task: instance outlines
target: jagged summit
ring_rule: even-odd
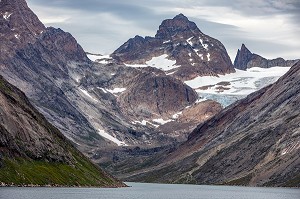
[[[195,23],[191,21],[185,16],[182,13],[173,18],[164,20],[159,27],[155,37],[144,37],[136,36],[130,39],[117,49],[111,56],[112,57],[119,62],[129,65],[133,65],[142,64],[147,65],[147,62],[152,60],[168,60],[164,62],[174,61],[173,66],[166,67],[163,62],[151,65],[151,66],[156,65],[157,68],[164,68],[165,71],[172,76],[178,79],[185,80],[189,80],[198,76],[202,76],[224,74],[235,72],[233,66],[225,48],[221,42],[201,32]]]
[[[163,21],[159,27],[159,31],[158,29],[156,36],[155,34],[155,38],[160,38],[164,39],[171,38],[177,34],[181,32],[187,32],[185,31],[191,32],[195,31],[200,32],[200,31],[195,23],[190,21],[189,20],[187,17],[182,14],[178,14],[180,15],[176,15],[173,19],[167,19]]]
[[[30,9],[27,5],[26,1],[24,0],[3,0],[1,1],[0,2],[0,20],[1,24],[0,29],[1,33],[4,33],[11,32],[19,35],[15,38],[21,40],[23,40],[28,39],[32,37],[32,35],[36,35],[40,34],[44,29],[45,31],[45,26],[40,22],[38,18]],[[3,35],[5,34],[0,34]],[[30,37],[28,38],[25,37]]]
[[[236,57],[234,61],[234,66],[239,66],[238,69],[245,69],[247,68],[247,64],[249,61],[250,58],[251,60],[252,54],[245,45],[246,44],[242,44],[241,49],[238,49],[238,51]]]
[[[242,44],[241,49],[238,49],[236,57],[234,63],[234,67],[241,70],[245,70],[248,68],[255,67],[268,68],[276,66],[290,67],[291,66],[298,61],[296,60],[285,60],[282,58],[271,59],[267,59],[259,55],[253,53],[244,45],[246,44]]]

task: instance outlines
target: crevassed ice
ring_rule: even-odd
[[[255,67],[249,69],[246,71],[235,69],[237,71],[234,73],[223,75],[219,75],[219,77],[211,76],[197,77],[191,80],[184,82],[195,90],[200,93],[218,94],[241,95],[247,95],[259,89],[264,86],[266,86],[274,82],[287,72],[291,67],[281,67],[263,68]],[[217,88],[221,86],[229,88],[220,93]],[[205,86],[211,86],[205,90],[201,90],[197,88]],[[216,85],[221,82],[227,82],[231,85]]]

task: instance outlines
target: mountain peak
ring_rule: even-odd
[[[238,48],[237,54],[235,58],[234,63],[235,68],[241,69],[242,70],[246,70],[247,68],[247,64],[251,58],[253,54],[251,52],[245,45],[246,44],[242,44],[241,48],[239,50]]]
[[[186,20],[188,21],[188,18],[183,14],[181,13],[177,15],[172,19],[175,20],[183,20],[181,19]]]
[[[176,35],[178,33],[189,32],[194,31],[201,32],[198,28],[196,24],[188,19],[185,15],[182,14],[178,14],[180,15],[176,15],[173,19],[167,19],[163,21],[159,27],[159,29],[155,37],[160,39],[163,38],[169,38]]]
[[[250,50],[248,49],[244,43],[243,43],[241,47],[241,50],[239,51],[244,52],[251,53],[252,54]]]
[[[257,67],[266,68],[274,67],[275,66],[290,67],[298,60],[285,60],[282,58],[271,59],[267,59],[257,54],[253,53],[247,48],[245,44],[242,44],[241,48],[237,51],[237,54],[234,63],[234,67],[241,70],[247,70],[247,68]]]

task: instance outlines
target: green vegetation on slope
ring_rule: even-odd
[[[98,166],[94,164],[74,147],[63,135],[60,131],[47,121],[44,116],[37,111],[22,92],[7,82],[0,76],[0,112],[4,113],[0,116],[0,152],[0,186],[5,185],[26,186],[30,185],[35,186],[82,186],[105,187],[120,187],[125,185],[104,172]]]
[[[110,178],[99,172],[98,168],[94,165],[82,159],[78,159],[76,165],[70,165],[62,163],[53,163],[42,161],[37,161],[27,160],[19,158],[15,159],[4,158],[4,166],[0,170],[0,181],[5,184],[10,185],[40,185],[63,186],[91,186],[112,187],[116,186],[115,182]]]

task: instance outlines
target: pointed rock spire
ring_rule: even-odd
[[[234,67],[241,70],[245,70],[247,69],[247,65],[248,63],[251,59],[253,55],[249,49],[244,45],[246,44],[242,44],[241,48],[242,49],[238,50],[234,63]]]

